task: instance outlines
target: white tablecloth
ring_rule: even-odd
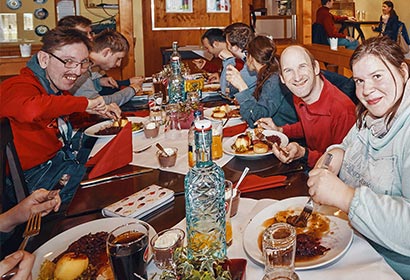
[[[336,279],[350,280],[365,279],[392,280],[401,278],[384,260],[371,246],[363,237],[355,233],[352,244],[346,253],[337,261],[325,267],[310,270],[296,271],[301,280]],[[243,232],[251,218],[252,218],[263,209],[276,201],[269,199],[255,200],[253,199],[241,198],[237,216],[232,218],[233,233],[234,239],[233,243],[228,249],[228,258],[243,258],[247,259],[246,280],[255,280],[262,279],[263,275],[263,267],[256,264],[246,256],[242,243]],[[148,274],[161,273],[152,261],[148,267]],[[186,224],[184,219],[175,226],[185,230]]]
[[[179,131],[171,138],[163,132],[163,126],[161,126],[160,134],[157,138],[147,139],[142,131],[138,133],[133,133],[133,150],[139,150],[152,144],[152,147],[145,151],[137,154],[133,153],[133,161],[129,164],[133,165],[158,169],[185,175],[189,171],[188,160],[188,129],[183,129]],[[164,147],[178,147],[177,161],[175,167],[165,168],[160,168],[156,155],[157,149],[154,145],[159,142]],[[99,138],[91,151],[90,156],[93,156],[113,138]],[[222,158],[214,162],[222,167],[234,157],[230,155],[224,154]]]

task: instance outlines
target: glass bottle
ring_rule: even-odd
[[[182,59],[182,58],[179,52],[178,51],[178,42],[176,41],[175,40],[172,44],[172,52],[170,58],[170,62],[172,62],[173,57],[178,57],[180,62]]]
[[[197,120],[195,124],[196,163],[194,167],[189,170],[185,178],[185,193],[186,213],[187,235],[188,242],[187,253],[189,259],[195,259],[203,257],[211,257],[215,259],[222,259],[226,257],[225,212],[225,196],[224,171],[211,160],[212,128],[210,120]]]
[[[176,56],[171,58],[171,70],[172,72],[168,82],[168,93],[169,103],[173,103],[184,102],[186,99],[186,95],[183,76],[181,74],[180,59]]]
[[[202,115],[201,111],[197,110],[194,113],[194,119],[188,132],[188,164],[191,169],[195,164],[196,162],[195,149],[195,121],[200,120]]]

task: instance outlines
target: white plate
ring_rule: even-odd
[[[109,135],[97,135],[96,133],[102,129],[104,128],[111,127],[113,122],[113,120],[108,120],[96,124],[86,129],[84,132],[87,136],[101,138],[110,138],[114,136],[115,136],[115,134]],[[128,120],[134,123],[145,122],[147,118],[137,117],[127,117]],[[140,129],[132,132],[133,133],[137,133],[143,131],[143,128]]]
[[[42,263],[47,259],[51,261],[60,254],[66,250],[71,243],[77,240],[81,237],[90,233],[96,233],[102,231],[110,232],[116,228],[127,223],[137,221],[136,219],[120,217],[113,218],[104,218],[96,220],[79,225],[59,234],[41,246],[33,253],[36,257],[32,271],[33,279],[37,279]],[[149,227],[149,241],[156,233],[155,229],[151,225],[147,224]],[[148,260],[151,260],[152,256],[151,247],[148,254]]]
[[[236,153],[234,149],[230,148],[235,142],[238,136],[245,133],[241,133],[241,134],[236,135],[224,141],[223,146],[223,151],[227,154],[244,158],[253,159],[257,159],[264,156],[269,155],[274,153],[270,149],[268,152],[260,154],[250,153]],[[288,137],[284,134],[280,132],[271,130],[263,130],[265,131],[263,133],[267,136],[273,135],[277,135],[281,140],[281,147],[283,147],[287,146],[289,141]],[[250,130],[252,134],[253,133],[253,129]]]
[[[353,239],[353,231],[346,220],[335,216],[337,215],[341,216],[336,208],[325,206],[319,206],[315,205],[314,211],[319,212],[327,216],[330,220],[330,232],[334,234],[327,234],[321,238],[321,245],[331,249],[322,256],[311,261],[295,262],[295,270],[304,270],[316,268],[326,265],[335,261],[342,257],[349,248]],[[275,203],[258,213],[255,217],[251,219],[244,232],[243,245],[246,252],[251,259],[258,264],[264,265],[264,261],[262,253],[258,245],[258,237],[264,229],[263,224],[266,220],[274,216],[277,212],[289,209],[302,210],[309,197],[293,197]]]
[[[208,108],[204,110],[204,118],[206,118],[212,120],[226,120],[226,118],[216,118],[212,117],[214,111],[216,107],[211,107],[213,108]],[[232,110],[237,109],[238,109],[238,106],[233,105],[229,105],[229,106]],[[241,119],[240,115],[239,117],[231,117],[230,120],[237,119]]]

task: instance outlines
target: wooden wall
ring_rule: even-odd
[[[237,0],[231,0],[231,12],[226,14],[222,13],[206,13],[206,0],[194,0],[194,12],[191,14],[177,14],[179,13],[165,14],[164,1],[155,0],[155,23],[156,27],[163,28],[177,27],[180,28],[189,28],[184,30],[153,30],[151,14],[151,0],[142,0],[142,6],[143,22],[145,69],[145,75],[149,76],[162,69],[162,56],[160,50],[161,47],[170,47],[173,41],[178,41],[180,46],[189,45],[201,45],[200,38],[207,28],[214,27],[224,27],[233,22],[241,21],[249,24],[249,1],[245,0],[241,1]]]

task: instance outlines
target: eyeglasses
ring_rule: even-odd
[[[88,69],[91,65],[92,67],[93,62],[87,59],[81,62],[77,62],[70,59],[63,60],[52,53],[47,53],[58,60],[62,63],[64,64],[65,68],[72,69],[76,68],[79,64],[82,69]]]

